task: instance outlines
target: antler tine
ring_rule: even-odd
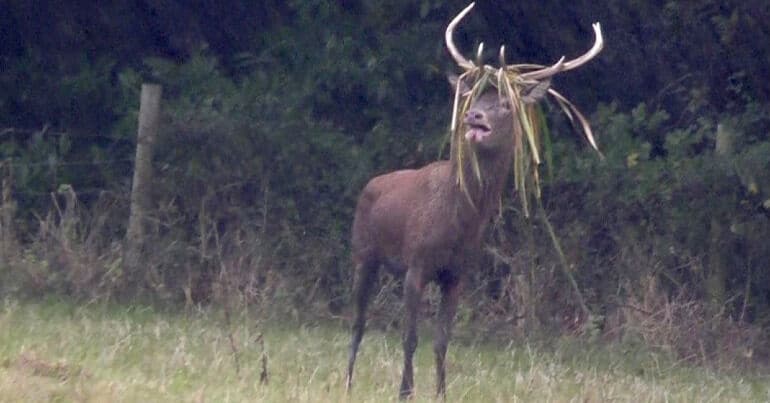
[[[566,70],[566,65],[564,62],[565,58],[563,55],[555,64],[549,67],[542,69],[521,74],[519,77],[523,80],[533,80],[538,81],[552,76],[562,71]]]
[[[565,63],[565,70],[570,70],[578,67],[584,64],[589,61],[597,55],[603,48],[604,42],[600,24],[601,23],[597,22],[592,25],[595,36],[595,40],[594,44],[590,50],[583,55],[569,62]]]
[[[447,47],[450,53],[459,66],[465,69],[471,69],[475,67],[474,63],[464,58],[460,52],[457,49],[453,42],[453,32],[455,28],[459,23],[471,10],[475,6],[475,2],[472,2],[455,17],[448,25],[445,34],[445,39]]]
[[[574,69],[584,64],[593,58],[602,50],[604,43],[600,25],[598,22],[592,25],[595,36],[595,42],[591,49],[581,56],[575,59],[565,62],[563,57],[555,64],[546,68],[521,74],[519,78],[526,80],[541,80],[550,77],[560,72]]]

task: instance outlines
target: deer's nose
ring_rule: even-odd
[[[470,110],[466,112],[466,120],[470,120],[479,121],[484,119],[485,117],[484,113],[480,111],[472,110]]]

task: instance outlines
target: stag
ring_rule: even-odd
[[[478,164],[473,169],[467,161],[461,166],[454,160],[437,161],[417,170],[401,170],[375,177],[368,182],[359,197],[352,227],[352,257],[355,268],[353,299],[355,309],[346,384],[350,390],[357,352],[364,333],[367,307],[382,265],[403,278],[405,313],[403,328],[404,365],[399,397],[408,398],[413,392],[413,357],[418,341],[417,329],[418,313],[423,292],[428,283],[435,282],[440,287],[441,297],[437,315],[434,342],[437,395],[445,397],[445,357],[464,278],[478,261],[484,230],[497,210],[514,155],[513,127],[517,116],[495,88],[490,87],[474,100],[462,119],[465,130],[464,140],[470,143]],[[566,62],[562,59],[554,65],[521,74],[521,78],[535,85],[560,72],[576,68],[594,57],[602,47],[601,33],[595,24],[596,41],[591,50],[579,58]],[[453,30],[473,7],[472,3],[450,22],[445,33],[446,47],[459,66],[466,69],[475,67],[474,63],[464,58],[453,43]],[[471,83],[457,77],[450,77],[450,84],[461,93],[468,91]],[[463,190],[459,184],[458,172],[466,177]]]

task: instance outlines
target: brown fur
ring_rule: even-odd
[[[373,178],[361,193],[356,210],[352,231],[352,255],[356,273],[354,296],[356,310],[348,371],[348,388],[351,383],[356,353],[364,331],[366,307],[381,264],[405,276],[404,291],[406,315],[404,323],[404,370],[400,392],[402,398],[410,395],[413,387],[412,356],[417,344],[416,324],[419,304],[424,286],[434,280],[441,287],[442,297],[434,343],[436,356],[437,392],[442,396],[445,390],[444,359],[463,277],[477,262],[484,230],[498,207],[501,193],[505,185],[513,157],[512,115],[509,109],[501,102],[495,89],[491,88],[475,101],[465,117],[466,126],[481,122],[492,130],[482,141],[470,140],[478,158],[482,180],[478,181],[470,166],[463,167],[469,194],[464,193],[458,184],[456,167],[449,161],[438,161],[416,170],[400,170]]]

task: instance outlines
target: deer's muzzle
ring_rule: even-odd
[[[466,139],[473,142],[481,142],[492,132],[491,128],[484,113],[477,111],[471,110],[466,113],[464,121],[467,128],[465,135]]]

